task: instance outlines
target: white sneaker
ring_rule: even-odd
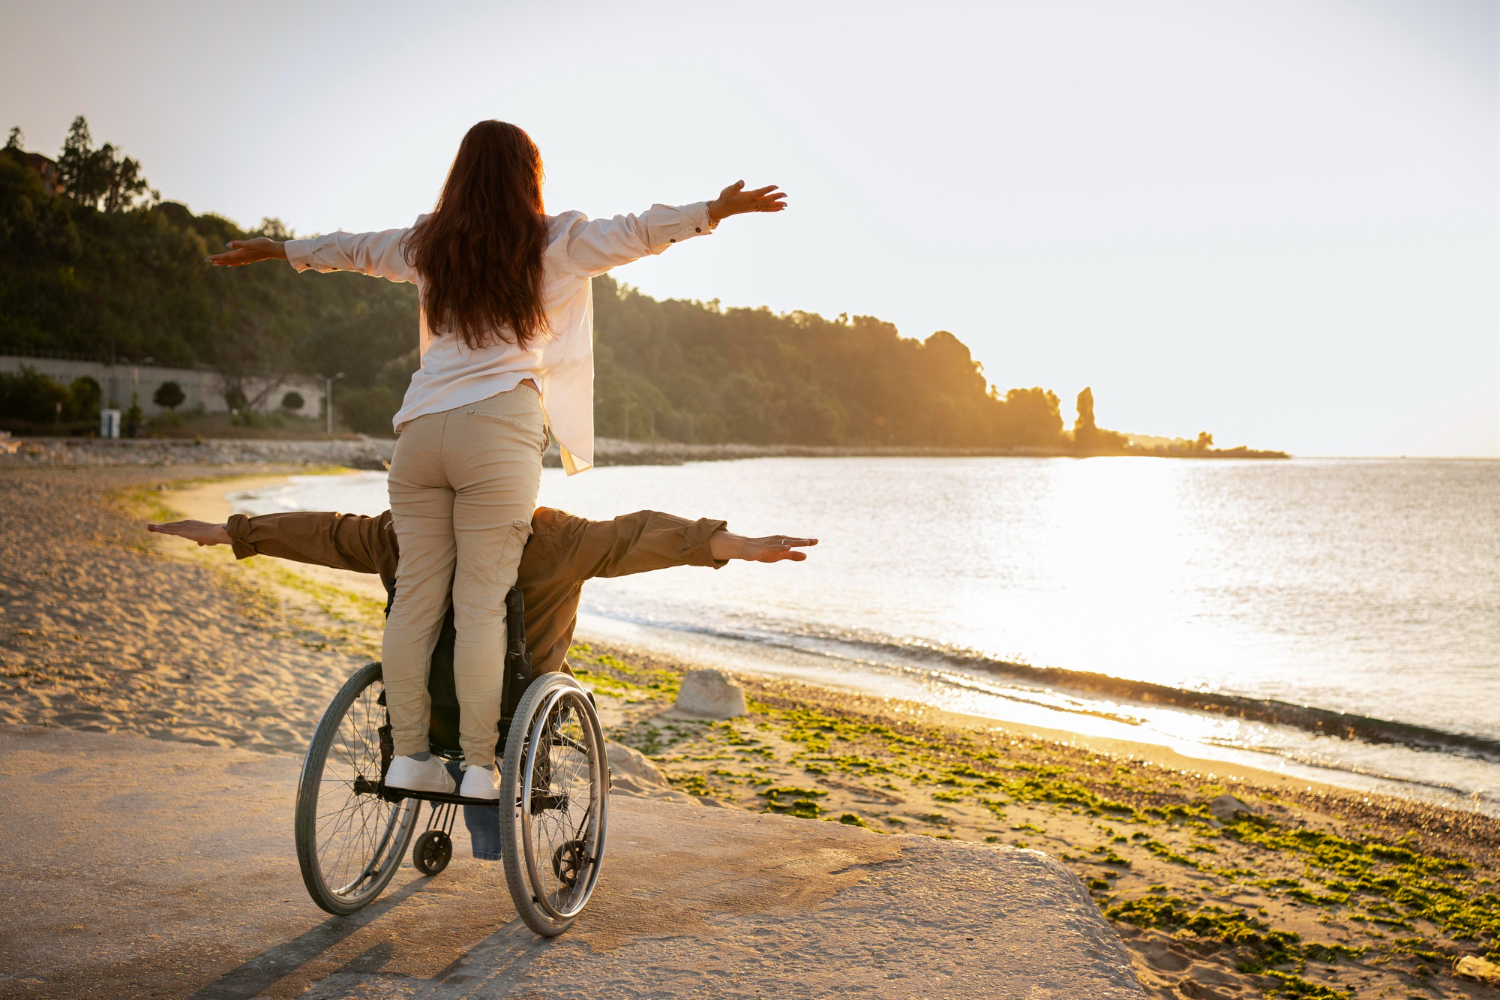
[[[412,791],[452,794],[456,783],[440,758],[432,757],[425,761],[420,761],[408,756],[395,756],[392,761],[386,775],[385,782],[386,787]]]
[[[465,770],[459,794],[463,797],[495,801],[499,799],[501,777],[496,766],[486,767],[468,766]]]

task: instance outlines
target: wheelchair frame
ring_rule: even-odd
[[[415,834],[423,802],[429,802],[427,826],[411,846],[411,864],[426,876],[441,873],[452,858],[452,830],[459,805],[499,811],[503,802],[511,808],[497,816],[506,883],[519,915],[537,933],[549,937],[566,931],[587,904],[601,871],[607,827],[609,775],[603,733],[590,695],[567,673],[549,673],[533,679],[524,630],[524,607],[519,587],[507,595],[507,631],[497,763],[502,777],[499,801],[389,788],[383,783],[394,752],[379,662],[365,665],[346,682],[322,716],[305,757],[298,793],[295,828],[298,858],[306,887],[317,906],[337,915],[348,915],[372,902],[392,879]],[[433,706],[430,735],[432,753],[448,762],[462,758],[457,742],[457,704],[452,685],[453,622],[450,608],[430,667],[429,688]]]

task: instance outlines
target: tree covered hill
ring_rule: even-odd
[[[101,359],[146,360],[170,366],[212,365],[223,377],[226,393],[233,393],[250,373],[344,371],[356,387],[374,385],[385,362],[406,352],[415,340],[416,298],[413,289],[348,273],[308,279],[285,267],[213,268],[203,260],[230,240],[254,235],[285,236],[281,223],[269,219],[251,233],[211,213],[195,216],[181,204],[108,195],[110,167],[87,144],[87,125],[78,119],[68,141],[96,158],[93,169],[69,169],[67,146],[50,179],[45,158],[21,152],[17,133],[0,156],[0,352],[54,351]]]
[[[198,215],[149,191],[138,164],[106,146],[95,149],[80,116],[57,162],[23,150],[18,129],[0,156],[0,353],[51,352],[179,366],[211,365],[231,399],[249,375],[267,372],[346,373],[339,394],[339,416],[351,429],[385,435],[416,361],[417,302],[414,288],[351,274],[301,276],[287,267],[212,268],[203,259],[229,240],[257,235],[286,238],[285,226],[271,218],[250,232],[215,214]],[[1071,449],[1056,394],[1040,388],[995,390],[960,339],[943,330],[919,341],[901,337],[893,325],[868,316],[826,318],[810,313],[774,314],[767,309],[723,308],[716,302],[658,301],[607,277],[596,279],[596,419],[600,436],[737,443]],[[1092,393],[1080,398],[1080,450],[1101,453],[1130,450],[1124,437],[1094,426]]]
[[[1057,396],[1042,389],[991,390],[965,345],[947,331],[936,332],[923,341],[900,337],[894,325],[866,316],[826,318],[810,313],[773,314],[767,309],[722,309],[715,303],[657,301],[606,277],[595,282],[597,341],[596,421],[607,436],[645,436],[649,431],[676,440],[809,444],[889,444],[961,447],[1062,447],[1066,442]]]

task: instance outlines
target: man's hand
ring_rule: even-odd
[[[226,245],[232,249],[207,257],[207,261],[217,266],[235,267],[271,259],[286,260],[285,243],[264,237],[258,237],[248,240],[229,241]]]
[[[147,531],[182,537],[194,541],[200,546],[207,546],[221,544],[230,544],[231,540],[225,524],[216,524],[194,520],[186,520],[170,523],[147,523]]]
[[[786,208],[786,193],[778,190],[776,184],[746,192],[744,181],[738,181],[722,190],[718,198],[707,205],[711,221],[715,225],[728,216],[753,212],[779,212]]]
[[[796,549],[818,545],[818,539],[783,536],[770,536],[751,538],[731,533],[721,529],[711,536],[709,544],[711,554],[715,560],[731,560],[736,559],[769,563],[783,560],[802,561],[807,558],[807,554]]]

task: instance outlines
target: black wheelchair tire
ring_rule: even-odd
[[[609,773],[603,731],[587,693],[572,677],[562,673],[550,673],[531,683],[515,712],[500,765],[502,769],[500,831],[500,841],[507,886],[518,914],[527,926],[542,937],[561,935],[573,924],[591,896],[602,864],[607,828]],[[531,872],[536,866],[526,853],[522,796],[533,760],[529,747],[531,733],[537,726],[537,718],[561,691],[580,714],[581,729],[589,749],[591,807],[589,813],[593,827],[589,835],[593,856],[588,859],[589,870],[585,874],[586,885],[565,916],[557,912],[538,894]],[[550,866],[551,850],[543,861]]]
[[[350,915],[374,900],[395,875],[414,833],[420,802],[409,798],[392,804],[371,795],[346,794],[344,810],[355,809],[373,819],[379,828],[372,838],[373,848],[354,880],[336,886],[344,877],[328,871],[334,859],[321,857],[327,851],[329,813],[325,809],[320,831],[320,803],[326,785],[334,784],[335,779],[325,779],[329,755],[349,713],[358,706],[367,717],[382,684],[381,663],[373,662],[355,672],[334,697],[317,725],[305,758],[299,782],[294,821],[294,836],[299,864],[308,893],[317,906],[334,915]],[[372,766],[368,753],[358,761],[359,773],[372,782],[380,781],[378,750]],[[324,806],[337,806],[337,789],[329,788]],[[320,832],[325,840],[320,848]],[[361,741],[369,734],[360,732]]]
[[[412,848],[411,857],[413,866],[425,876],[434,876],[440,873],[446,868],[452,857],[453,846],[451,837],[443,831],[434,829],[425,831],[416,837]]]

